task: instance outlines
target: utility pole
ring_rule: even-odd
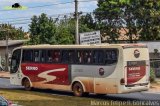
[[[6,41],[6,47],[5,58],[6,62],[5,60],[6,67],[5,65],[5,71],[9,71],[8,66],[9,66],[8,57],[8,51],[9,53],[8,48],[8,39],[9,33],[9,29],[7,28]],[[9,24],[8,22],[8,26],[9,28]]]
[[[79,44],[79,19],[78,6],[78,0],[75,0],[75,23],[76,31],[75,29],[76,38],[75,36],[76,40],[76,44]]]

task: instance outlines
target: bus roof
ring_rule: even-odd
[[[38,49],[43,48],[47,48],[45,49],[50,48],[106,48],[107,45],[107,48],[114,47],[125,47],[123,48],[132,47],[147,47],[145,46],[147,45],[138,43],[136,44],[110,44],[105,43],[101,44],[97,44],[85,45],[52,45],[46,44],[38,45],[34,45],[22,46],[18,48],[29,49],[36,49],[36,48]]]

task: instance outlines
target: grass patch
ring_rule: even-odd
[[[0,89],[0,95],[5,97],[6,99],[10,100],[14,103],[16,103],[23,106],[110,106],[111,102],[115,101],[113,100],[111,100],[106,97],[100,97],[92,95],[88,97],[80,97],[70,96],[71,94],[64,96],[66,95],[51,95],[54,94],[51,90],[51,93],[47,93],[42,91],[30,91],[18,90],[14,90]],[[103,104],[96,105],[94,104],[91,105],[91,102],[98,102],[105,103],[105,105]],[[111,105],[114,106],[119,106],[117,105]],[[117,99],[116,102],[118,101]],[[133,105],[128,105],[131,106]],[[127,106],[126,104],[125,106]]]
[[[9,100],[10,100],[14,103],[18,103],[19,105],[26,106],[90,106],[91,99],[92,101],[93,99],[91,98],[79,97],[69,96],[65,96],[59,95],[61,96],[48,94],[47,93],[43,93],[35,91],[31,91],[17,90],[12,90],[0,89],[0,95],[4,97]]]

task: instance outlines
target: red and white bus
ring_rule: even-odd
[[[73,91],[75,96],[82,96],[90,93],[101,94],[110,94],[135,92],[139,91],[148,90],[150,85],[149,78],[149,69],[150,71],[149,62],[149,53],[146,45],[140,44],[103,44],[99,45],[39,45],[25,46],[17,48],[13,51],[11,62],[11,71],[10,69],[11,75],[10,80],[11,84],[24,86],[26,90],[31,90],[31,88],[50,89],[68,91]]]

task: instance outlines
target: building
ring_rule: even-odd
[[[149,50],[150,61],[150,65],[152,69],[153,68],[155,71],[155,73],[156,77],[160,77],[160,41],[142,41],[138,43],[142,43],[146,44]]]
[[[0,71],[3,70],[4,70],[5,64],[5,60],[6,48],[7,44],[6,46],[6,41],[4,40],[0,40]],[[8,56],[10,56],[12,52],[12,51],[14,48],[22,46],[27,40],[8,40]]]
[[[124,28],[120,28],[118,31],[119,35],[117,39],[116,37],[116,40],[119,41],[119,43],[127,43],[128,40],[129,42],[130,38],[127,34],[129,31],[128,29]],[[106,33],[104,33],[101,35],[102,41],[102,42],[106,42],[111,40],[110,36]],[[140,34],[139,36],[140,30],[137,35],[133,34],[131,35],[132,37],[133,42],[134,41],[138,41],[140,36]],[[111,43],[112,43],[112,42],[111,41]],[[114,43],[114,42],[113,41],[113,43]]]

